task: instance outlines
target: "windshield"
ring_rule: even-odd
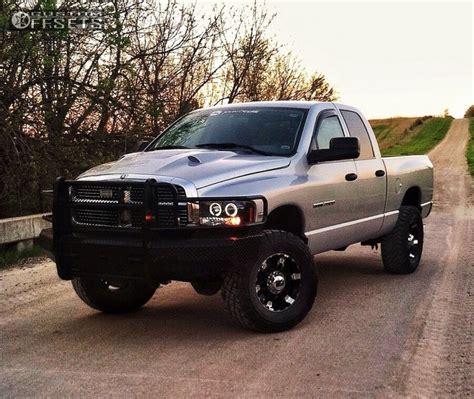
[[[185,116],[169,128],[151,144],[147,151],[175,148],[197,148],[234,149],[270,155],[290,155],[295,151],[307,112],[305,109],[272,107],[248,107],[242,108],[215,110],[206,110],[194,112]]]

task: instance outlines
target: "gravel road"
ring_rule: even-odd
[[[320,289],[315,307],[304,322],[290,332],[271,335],[262,335],[239,329],[227,321],[219,295],[212,297],[198,296],[187,283],[174,283],[159,289],[149,304],[136,314],[121,316],[104,315],[91,310],[76,297],[69,283],[57,279],[53,262],[45,260],[0,272],[0,397],[49,396],[103,396],[107,397],[150,396],[212,396],[239,397],[296,396],[309,397],[349,396],[353,397],[446,396],[474,397],[473,363],[474,267],[473,223],[474,219],[473,180],[468,176],[464,152],[468,136],[468,120],[454,120],[446,139],[429,154],[435,166],[436,203],[432,214],[426,221],[425,249],[420,267],[415,274],[404,276],[387,275],[383,271],[379,252],[356,244],[343,253],[333,252],[315,257],[320,271]]]

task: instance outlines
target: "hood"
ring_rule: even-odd
[[[201,149],[186,149],[182,150],[161,150],[128,154],[116,161],[97,166],[81,174],[78,178],[85,178],[121,174],[158,176],[181,178],[192,182],[198,189],[213,184],[243,176],[275,169],[286,168],[290,163],[290,159],[284,157],[237,153],[233,151],[224,151]]]

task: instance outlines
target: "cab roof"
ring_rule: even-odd
[[[255,102],[247,102],[235,103],[229,104],[217,105],[210,107],[206,107],[206,109],[212,108],[213,109],[226,109],[231,108],[254,107],[271,107],[294,108],[309,109],[314,105],[323,103],[324,102],[312,101],[259,101]]]

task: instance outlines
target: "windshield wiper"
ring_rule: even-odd
[[[240,148],[248,150],[261,155],[279,155],[273,153],[257,149],[251,146],[228,142],[230,143],[205,143],[196,145],[197,148],[206,148],[225,149],[229,149]]]
[[[167,149],[189,149],[190,147],[183,146],[179,145],[164,145],[166,146],[156,147],[148,151],[162,150]]]

